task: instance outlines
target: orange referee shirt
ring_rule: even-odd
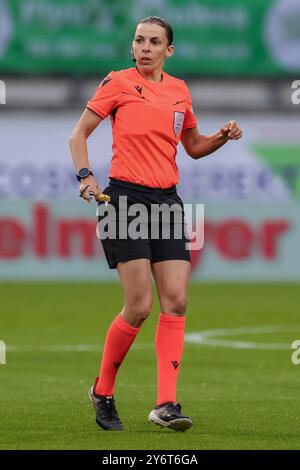
[[[179,179],[178,170],[176,162],[177,144],[179,143],[182,130],[197,127],[197,121],[193,113],[190,94],[187,86],[184,81],[171,76],[165,72],[162,72],[163,77],[161,82],[150,82],[141,75],[135,67],[119,71],[112,71],[100,84],[94,97],[87,103],[87,107],[95,112],[103,119],[110,115],[113,134],[113,153],[109,176],[115,178],[151,187],[167,188],[178,183]]]

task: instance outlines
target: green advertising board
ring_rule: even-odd
[[[172,25],[175,33],[175,56],[166,63],[166,70],[172,73],[183,74],[241,76],[278,76],[291,75],[300,71],[300,0],[294,0],[169,0],[0,0],[0,72],[40,73],[103,74],[112,69],[126,68],[131,66],[130,47],[135,27],[140,19],[150,15],[162,16]]]

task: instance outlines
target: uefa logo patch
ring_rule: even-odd
[[[176,137],[178,136],[182,129],[182,127],[184,119],[184,114],[183,112],[179,112],[175,111],[174,114],[174,130]]]

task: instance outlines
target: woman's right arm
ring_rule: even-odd
[[[82,168],[89,168],[91,171],[91,166],[88,155],[87,140],[90,135],[101,122],[102,118],[94,112],[87,108],[86,108],[77,124],[76,125],[69,140],[69,144],[72,157],[77,173]],[[89,202],[91,201],[90,191],[96,195],[100,194],[100,189],[93,175],[89,175],[89,176],[81,180],[80,186],[79,190],[85,200]]]

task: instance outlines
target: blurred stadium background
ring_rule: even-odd
[[[207,448],[300,447],[290,428],[290,420],[299,422],[299,405],[294,394],[295,383],[299,383],[299,370],[290,363],[291,341],[300,337],[299,304],[300,259],[299,252],[300,226],[300,150],[299,93],[291,84],[300,77],[300,2],[296,0],[115,0],[0,0],[0,258],[1,300],[0,339],[7,343],[7,365],[0,368],[1,390],[20,383],[36,399],[27,403],[27,416],[37,417],[25,436],[17,432],[17,400],[2,393],[2,419],[7,425],[0,448],[40,448],[71,447],[72,428],[64,430],[65,441],[55,433],[58,420],[51,404],[60,403],[71,379],[73,389],[79,387],[77,406],[82,408],[83,392],[98,364],[97,344],[104,340],[105,328],[121,306],[122,296],[116,273],[108,269],[95,234],[95,205],[88,205],[78,198],[78,187],[68,147],[68,138],[87,101],[93,94],[99,82],[109,71],[132,66],[130,48],[134,28],[139,19],[153,14],[168,19],[175,32],[175,57],[166,63],[167,72],[186,80],[190,88],[200,132],[207,134],[215,131],[229,119],[236,119],[245,131],[242,141],[229,143],[214,155],[197,161],[191,160],[179,146],[178,163],[182,180],[177,188],[185,202],[205,203],[205,248],[193,254],[193,284],[191,288],[190,336],[186,348],[196,364],[183,375],[191,395],[197,394],[200,387],[207,416],[219,398],[215,381],[239,404],[240,419],[233,425],[241,431],[231,434],[229,407],[220,408],[220,422],[210,419],[212,428],[218,423],[219,431],[186,441],[147,441],[143,434],[137,441],[102,441],[102,447],[149,448]],[[102,187],[107,184],[111,150],[111,125],[106,119],[89,139],[89,148],[93,169]],[[37,386],[47,395],[50,385],[52,394],[47,404],[51,419],[44,424],[44,433],[33,435],[45,417],[38,412]],[[73,447],[100,448],[92,426],[88,439],[73,441]],[[212,342],[195,332],[223,327]],[[55,349],[60,343],[74,352],[73,360],[68,356],[66,368],[61,367],[67,356]],[[87,311],[83,315],[86,326],[82,327],[82,299],[91,298],[89,326]],[[153,336],[155,318],[145,327],[144,342]],[[251,401],[258,388],[264,397],[263,408]],[[267,403],[273,402],[274,423],[265,429],[265,422],[272,422]],[[150,387],[149,406],[154,400],[155,380],[154,374]],[[155,367],[154,358],[146,348],[142,355]],[[243,366],[254,374],[251,384],[243,374]],[[280,417],[285,409],[280,436],[275,415]],[[240,389],[229,389],[227,371],[232,380]],[[120,386],[126,388],[125,372],[121,372]],[[137,375],[144,385],[143,365]],[[211,368],[219,372],[219,379],[212,375]],[[108,291],[113,302],[103,300]],[[245,422],[259,423],[250,429]],[[79,416],[77,423],[81,426],[85,417]],[[228,428],[221,426],[226,415]],[[81,353],[75,347],[86,344]],[[252,416],[242,414],[251,408]],[[222,347],[222,366],[218,363]],[[127,374],[132,372],[129,359]],[[202,369],[197,382],[199,363]],[[244,327],[235,333],[232,328]],[[236,360],[237,349],[242,355]]]

